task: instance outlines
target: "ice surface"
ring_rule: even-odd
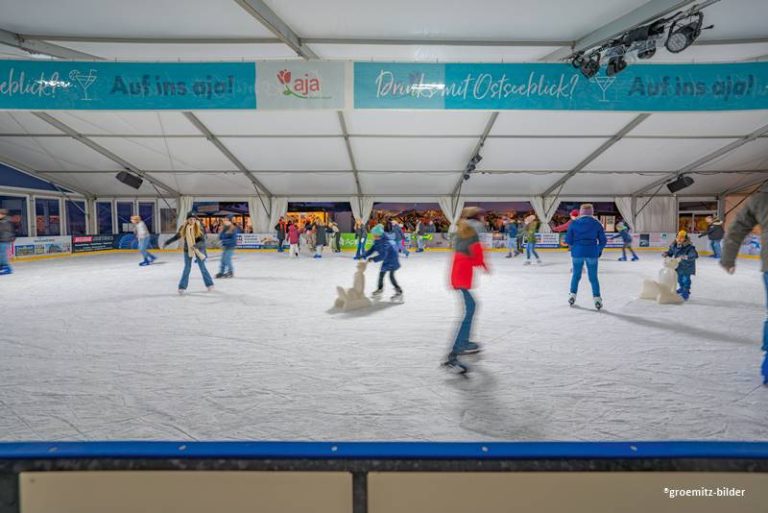
[[[405,291],[405,305],[390,305],[386,300],[371,311],[331,314],[337,285],[351,286],[355,267],[350,254],[292,260],[285,254],[240,252],[235,259],[236,279],[217,281],[215,292],[207,293],[195,267],[187,296],[176,294],[182,256],[177,253],[162,254],[160,264],[141,269],[135,254],[96,255],[17,264],[14,275],[0,277],[2,305],[0,337],[0,440],[206,439],[315,440],[469,440],[768,439],[768,389],[759,385],[760,342],[766,300],[757,261],[740,261],[737,275],[727,276],[711,259],[701,258],[690,303],[667,307],[637,299],[644,277],[655,277],[662,263],[656,253],[641,253],[641,262],[616,262],[617,253],[607,252],[600,267],[606,311],[594,312],[585,275],[576,309],[567,307],[569,261],[565,253],[542,253],[545,265],[524,267],[520,258],[508,260],[498,253],[491,255],[493,274],[481,277],[477,294],[479,305],[474,339],[486,348],[469,380],[449,375],[438,366],[448,348],[459,314],[458,294],[446,288],[449,253],[413,254],[397,275]],[[367,272],[369,293],[377,272],[372,265]],[[210,269],[216,271],[218,253],[211,253]]]

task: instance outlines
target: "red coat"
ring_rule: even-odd
[[[565,223],[552,229],[554,233],[559,233],[566,232],[570,226],[573,220],[571,219]]]
[[[469,254],[459,251],[454,252],[451,273],[451,284],[454,289],[471,289],[473,284],[474,267],[481,266],[488,270],[487,266],[484,260],[484,251],[480,242],[474,242],[468,246]]]
[[[299,231],[294,223],[289,227],[288,232],[288,238],[289,244],[298,244],[299,242],[300,234],[299,236]]]

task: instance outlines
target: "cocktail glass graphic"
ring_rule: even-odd
[[[616,77],[612,76],[601,76],[596,76],[590,79],[590,81],[596,82],[602,92],[602,98],[598,101],[606,102],[610,101],[606,98],[606,92],[615,81]]]
[[[77,81],[83,90],[83,96],[80,100],[87,101],[91,100],[88,95],[88,88],[94,83],[97,78],[97,70],[93,69],[89,69],[87,74],[82,73],[78,70],[72,70],[69,74],[70,79]]]

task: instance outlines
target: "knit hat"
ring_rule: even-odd
[[[587,203],[580,205],[580,209],[579,214],[582,216],[593,216],[594,214],[594,208],[592,204]]]
[[[688,234],[687,231],[683,230],[680,230],[677,235],[678,238],[688,238]]]
[[[465,207],[462,211],[461,218],[466,219],[473,219],[477,217],[483,210],[478,207]]]
[[[196,213],[193,211],[189,211],[186,216],[186,219],[195,218],[197,217]]]
[[[372,228],[370,233],[375,236],[379,236],[379,237],[383,236],[384,232],[384,228],[382,224],[377,224]]]
[[[570,217],[578,217],[579,215],[579,210],[577,209],[573,209],[570,213]]]

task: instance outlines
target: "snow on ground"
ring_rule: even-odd
[[[691,301],[683,306],[662,306],[637,299],[643,277],[657,275],[661,258],[655,253],[642,253],[640,263],[616,262],[616,253],[607,252],[600,268],[607,311],[593,311],[585,275],[577,308],[566,306],[569,266],[566,253],[543,253],[544,265],[524,267],[520,258],[508,260],[498,253],[491,255],[493,274],[481,277],[475,339],[487,349],[480,358],[470,359],[475,371],[470,379],[448,375],[438,365],[448,348],[460,313],[457,294],[446,287],[449,253],[416,254],[405,262],[397,277],[405,290],[406,304],[394,305],[385,300],[373,310],[331,314],[336,285],[351,286],[355,266],[350,254],[292,260],[286,254],[241,252],[235,257],[236,279],[217,281],[215,292],[207,293],[194,267],[188,296],[176,294],[182,258],[178,253],[162,254],[159,264],[141,269],[135,254],[107,254],[17,264],[15,274],[0,278],[3,305],[0,341],[0,440],[204,439],[317,440],[471,440],[768,439],[768,389],[759,385],[760,341],[766,299],[756,261],[741,261],[736,276],[727,276],[712,259],[701,258]],[[367,274],[369,292],[376,273],[370,267]],[[213,252],[209,266],[215,271],[219,255]]]

